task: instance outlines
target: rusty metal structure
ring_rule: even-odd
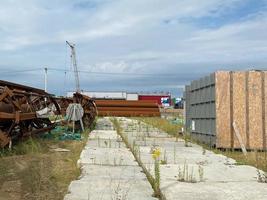
[[[66,114],[66,111],[69,104],[74,103],[80,103],[84,110],[83,122],[85,126],[86,127],[90,127],[98,113],[97,110],[97,108],[95,102],[90,97],[81,94],[77,92],[73,94],[73,98],[68,98],[64,97],[56,98],[56,100],[59,106],[60,106],[61,114],[64,115]]]
[[[54,115],[64,115],[69,104],[70,103],[80,103],[84,110],[83,120],[86,127],[90,126],[94,120],[97,114],[96,106],[93,100],[86,96],[79,93],[75,93],[72,98],[56,98],[43,90],[23,85],[0,80],[0,148],[12,144],[12,141],[20,140],[26,137],[39,133],[49,131],[57,125],[49,120],[49,116]]]
[[[35,88],[0,80],[0,146],[3,147],[9,144],[14,140],[41,132],[48,131],[55,127],[55,124],[52,124],[48,117],[47,113],[43,113],[47,107],[47,112],[54,112],[55,114],[59,114],[60,110],[58,105],[53,96],[49,94],[42,90]],[[44,111],[40,113],[37,111]]]
[[[101,116],[114,116],[133,117],[156,117],[160,116],[160,110],[158,105],[157,102],[149,100],[95,100],[96,105],[98,110],[98,115]]]

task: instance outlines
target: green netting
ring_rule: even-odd
[[[49,132],[47,132],[41,136],[42,138],[47,139],[64,141],[67,140],[75,140],[79,141],[82,140],[82,137],[80,132],[75,132],[74,134],[71,130],[70,132],[67,127],[62,126],[58,126],[54,128],[54,129]]]
[[[78,141],[82,140],[82,137],[80,133],[63,133],[63,134],[59,136],[59,140],[63,141],[66,140],[78,140]]]
[[[172,124],[183,125],[184,121],[184,120],[180,118],[175,118],[177,119],[171,120],[171,122]]]

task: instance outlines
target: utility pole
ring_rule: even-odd
[[[75,80],[76,88],[76,92],[79,92],[80,94],[80,88],[79,77],[77,65],[76,55],[75,48],[75,44],[69,43],[71,42],[66,41],[66,44],[69,45],[70,49],[71,47],[71,61],[74,71]]]
[[[46,67],[44,68],[45,72],[45,78],[44,76],[45,80],[45,92],[47,92],[47,68]],[[45,99],[45,102],[47,102],[47,98],[45,97],[44,101]]]
[[[46,67],[44,68],[45,72],[45,92],[47,92],[47,68]]]

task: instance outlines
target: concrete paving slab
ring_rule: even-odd
[[[85,148],[93,147],[108,148],[126,148],[126,146],[122,140],[120,139],[115,139],[117,140],[111,139],[90,139],[90,141],[89,139]]]
[[[104,165],[137,165],[137,164],[134,157],[130,151],[129,149],[123,148],[112,148],[88,147],[83,151],[82,152],[80,158],[80,162],[83,166],[85,164]]]
[[[91,181],[90,180],[82,181],[84,180],[79,180],[71,183],[69,187],[69,191],[70,193],[65,196],[64,200],[115,200],[120,199],[125,200],[123,199],[130,200],[157,200],[151,196],[151,191],[149,183],[146,181],[142,181],[133,179],[129,180],[95,179]]]
[[[110,179],[115,180],[113,179],[123,180],[132,179],[146,181],[146,177],[142,170],[139,166],[102,166],[96,167],[93,165],[86,165],[82,167],[82,171],[83,180],[91,179],[89,180],[98,179]]]
[[[229,182],[225,183],[225,182],[219,183],[221,182],[205,183],[177,183],[170,181],[165,181],[161,187],[164,192],[166,199],[170,199],[203,200],[266,200],[267,198],[266,188],[266,184],[256,183],[252,184],[251,182]]]
[[[151,155],[151,149],[155,147],[159,148],[161,152],[160,160],[163,160],[166,156],[167,164],[160,165],[161,189],[167,200],[185,199],[192,200],[198,199],[213,200],[244,200],[255,199],[260,200],[267,199],[267,184],[257,182],[257,170],[255,167],[243,165],[236,165],[236,161],[223,155],[217,154],[207,150],[203,151],[202,147],[198,145],[190,143],[190,147],[186,147],[184,141],[179,139],[177,143],[176,138],[160,137],[165,134],[162,134],[153,138],[149,137],[148,136],[147,132],[141,132],[135,130],[131,132],[129,126],[125,125],[125,123],[130,123],[136,126],[137,122],[132,122],[135,120],[124,120],[124,125],[123,126],[128,130],[124,132],[131,144],[137,145],[140,150],[140,157],[146,168],[152,176],[154,173],[154,161]],[[184,182],[178,181],[181,172],[186,167],[188,170],[188,176],[192,176],[196,181],[196,183]],[[144,127],[139,128],[144,131],[145,125],[141,124]],[[158,131],[152,131],[155,133]]]
[[[203,168],[203,182],[207,183],[220,182],[224,183],[231,182],[251,182],[251,184],[259,183],[257,181],[257,172],[255,168],[250,166],[237,166],[215,165],[217,166],[211,165],[205,166],[194,164],[187,164],[189,173],[190,176],[192,174],[195,179],[197,182],[201,182],[199,175],[199,166]],[[172,180],[176,183],[179,177],[179,169],[182,173],[184,169],[185,164],[163,164],[165,165],[160,165],[160,172],[162,180]],[[150,167],[150,171],[154,176],[154,167],[153,163],[151,163]],[[215,168],[219,170],[224,173],[217,173],[219,172],[213,169]]]
[[[98,120],[97,124],[98,130],[92,131],[86,146],[82,152],[80,157],[79,164],[81,167],[82,173],[80,179],[72,182],[69,187],[69,193],[65,196],[64,200],[133,200],[155,200],[156,198],[152,197],[153,193],[153,190],[141,168],[138,165],[133,155],[122,141],[122,140],[113,129],[111,122],[106,117]]]
[[[93,131],[90,133],[90,137],[88,138],[93,139],[99,139],[97,138],[104,139],[117,139],[118,135],[117,135],[116,131],[110,130],[96,130],[94,131]]]

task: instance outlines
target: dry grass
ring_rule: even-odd
[[[209,147],[209,145],[203,144],[193,140],[190,142],[195,143],[203,147],[203,154],[205,154],[206,150],[205,152],[206,149],[212,151],[217,154],[221,154],[233,159],[236,160],[236,165],[250,165],[267,172],[267,152],[259,151],[251,151],[247,152],[247,156],[244,155],[241,150],[236,150],[226,149],[222,150],[214,148]]]
[[[244,156],[242,152],[238,151],[222,151],[216,150],[216,153],[220,153],[223,154],[228,157],[232,158],[236,160],[238,165],[250,165],[260,169],[266,172],[267,172],[267,152],[260,152],[256,151],[248,152],[247,156]]]
[[[67,188],[71,181],[77,179],[80,174],[80,170],[77,166],[77,161],[86,141],[88,131],[82,135],[86,136],[83,141],[58,141],[38,139],[30,139],[22,143],[17,145],[15,149],[11,152],[2,152],[0,159],[0,187],[0,200],[2,196],[6,200],[20,199],[35,200],[61,200],[67,192]],[[70,152],[59,152],[51,151],[52,146],[54,148],[64,148],[70,150]]]
[[[177,124],[171,124],[168,120],[157,117],[153,117],[149,118],[137,118],[135,119],[140,120],[161,130],[173,136],[177,136],[178,134],[181,130],[182,126]]]

